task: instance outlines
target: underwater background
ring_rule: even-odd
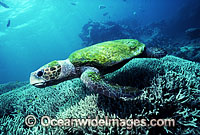
[[[0,134],[90,134],[183,134],[200,134],[200,69],[200,0],[12,0],[0,0],[0,113]],[[90,92],[78,78],[72,80],[66,81],[54,86],[43,88],[35,88],[29,84],[30,73],[47,63],[54,60],[65,60],[74,51],[100,42],[127,38],[132,38],[144,43],[149,47],[160,47],[165,49],[169,53],[166,57],[159,59],[133,59],[122,68],[105,76],[107,79],[115,83],[125,83],[121,85],[138,85],[149,84],[142,88],[143,94],[132,101],[124,102],[119,100],[115,100]],[[106,127],[89,127],[85,128],[81,127],[68,127],[60,128],[58,127],[44,128],[39,124],[32,128],[27,127],[24,123],[24,119],[28,114],[32,114],[36,116],[38,121],[44,114],[56,118],[81,118],[100,116],[100,117],[109,116],[112,118],[171,118],[176,120],[176,127],[134,127],[130,131],[125,128],[114,127],[110,128]]]
[[[4,0],[3,2],[10,6],[7,9],[0,5],[0,59],[0,83],[3,83],[11,81],[24,81],[29,79],[29,73],[35,70],[44,64],[53,60],[66,59],[69,55],[69,54],[78,49],[83,48],[82,44],[84,40],[81,39],[79,35],[82,31],[82,27],[90,21],[93,21],[99,23],[114,22],[121,25],[132,27],[125,30],[129,30],[161,21],[165,21],[167,26],[164,28],[172,35],[177,34],[174,38],[178,39],[179,34],[183,35],[188,28],[199,27],[199,0],[170,0],[166,1],[162,0],[129,0],[125,1],[121,0],[113,1],[115,0],[97,0],[93,1],[87,0],[82,1],[64,0],[26,0],[20,1],[16,0],[14,1]],[[109,31],[110,33],[103,33],[103,37],[99,37],[98,29],[94,34],[94,37],[101,39],[102,38],[106,41],[111,39],[108,37],[112,33],[121,32],[116,28],[115,30]],[[118,39],[123,38],[130,38],[125,35],[117,36]],[[105,8],[101,9],[98,6],[105,5]],[[8,20],[10,20],[10,26],[7,27]],[[155,29],[150,26],[147,29]],[[134,32],[128,34],[136,35]],[[87,39],[87,41],[93,40],[95,39]],[[144,32],[148,30],[140,30]]]

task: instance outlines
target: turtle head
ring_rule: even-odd
[[[43,66],[37,70],[31,73],[30,78],[30,84],[35,86],[38,87],[44,87],[54,85],[66,80],[71,79],[75,76],[75,68],[73,64],[67,59],[68,60],[53,61]]]

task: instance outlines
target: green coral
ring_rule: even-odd
[[[109,41],[101,43],[88,47],[84,48],[80,50],[76,51],[69,56],[69,60],[75,65],[82,65],[87,64],[99,66],[110,66],[126,59],[128,59],[138,55],[142,53],[144,49],[145,45],[134,39],[123,39],[119,40]]]

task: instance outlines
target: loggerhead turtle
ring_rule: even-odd
[[[110,84],[104,79],[103,75],[111,72],[120,68],[130,60],[136,57],[145,58],[157,58],[164,57],[167,53],[163,50],[159,48],[148,48],[144,46],[146,45],[134,39],[119,39],[121,40],[108,41],[100,43],[78,50],[74,52],[65,60],[53,61],[43,66],[34,72],[31,73],[30,80],[30,84],[31,84],[37,87],[44,87],[54,85],[59,83],[63,81],[79,77],[89,90],[102,94],[108,97],[115,98],[127,98],[127,99],[136,97],[140,92],[134,88],[129,86],[122,86]]]

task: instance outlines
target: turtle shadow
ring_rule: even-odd
[[[104,111],[107,117],[108,114],[110,116],[114,114],[115,115],[119,118],[129,118],[129,117],[132,113],[133,118],[135,117],[136,119],[136,114],[140,114],[142,112],[139,112],[143,109],[143,105],[142,104],[144,101],[135,100],[131,101],[125,101],[118,99],[114,99],[106,97],[102,95],[99,95],[97,103],[99,109]],[[148,104],[148,102],[145,103]]]
[[[145,66],[142,64],[138,66],[138,64],[137,64],[130,67],[128,69],[125,67],[116,71],[112,73],[107,74],[105,77],[107,81],[113,84],[117,84],[121,86],[130,86],[134,88],[142,89],[150,86],[153,79],[155,77],[159,75],[163,75],[164,73],[164,69],[161,65],[161,64],[157,67],[145,65]]]
[[[110,83],[117,84],[121,86],[130,86],[134,88],[136,88],[142,91],[142,90],[151,86],[154,78],[160,75],[164,75],[165,73],[165,69],[163,65],[160,60],[156,59],[150,59],[152,60],[146,59],[139,59],[128,62],[125,66],[118,70],[105,76],[105,77]],[[140,114],[139,110],[141,111],[143,108],[145,103],[146,106],[150,106],[150,104],[148,101],[140,100],[140,98],[135,99],[131,101],[124,101],[121,99],[112,99],[107,97],[103,95],[99,95],[98,102],[98,107],[103,110],[107,113],[115,114],[121,118],[129,117],[131,113],[133,117],[136,114]]]

